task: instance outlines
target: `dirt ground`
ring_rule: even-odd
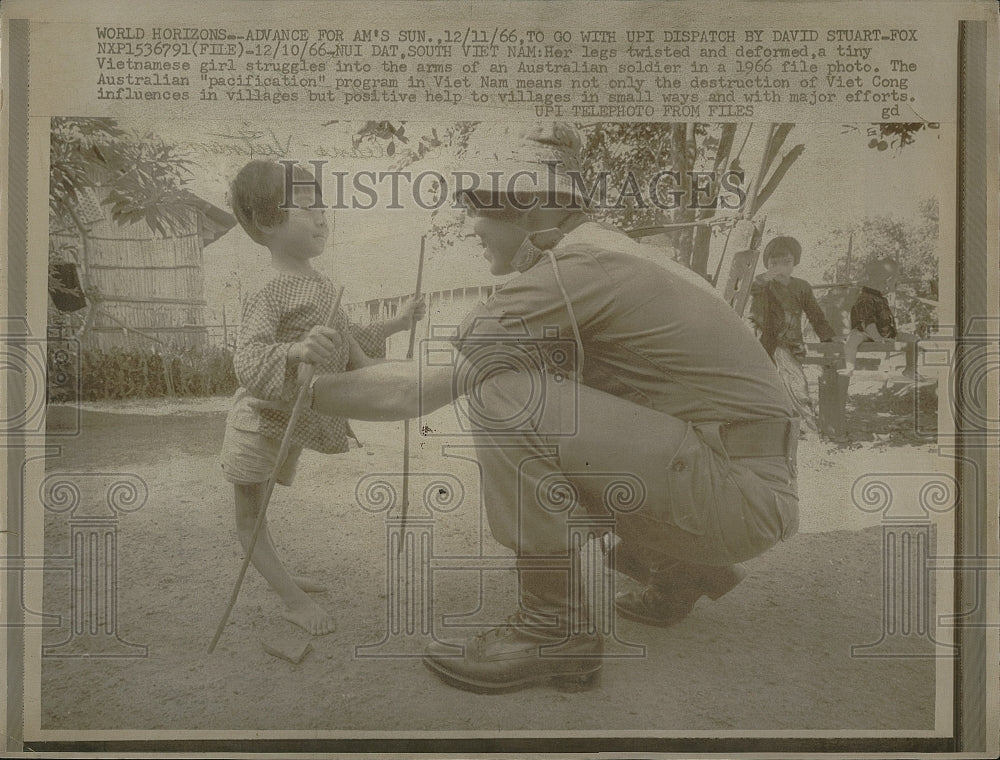
[[[359,507],[355,487],[367,474],[399,471],[402,425],[355,425],[366,446],[335,457],[305,454],[294,487],[277,491],[269,512],[275,539],[292,570],[311,573],[330,587],[315,599],[338,617],[336,633],[311,640],[312,649],[297,666],[264,653],[262,639],[285,634],[309,638],[281,618],[279,601],[251,569],[217,650],[209,656],[208,647],[243,557],[235,536],[231,487],[218,473],[215,461],[223,433],[226,399],[96,406],[82,412],[80,435],[56,440],[61,450],[47,462],[48,473],[132,473],[146,483],[149,500],[117,522],[117,607],[110,608],[120,639],[149,648],[143,657],[42,657],[42,728],[75,730],[341,730],[370,734],[383,731],[531,732],[736,731],[918,731],[934,729],[935,661],[930,658],[852,658],[850,647],[877,642],[883,633],[881,519],[851,504],[850,485],[864,472],[908,470],[934,459],[929,445],[911,440],[859,442],[841,446],[811,438],[800,449],[801,530],[798,535],[749,563],[750,577],[716,603],[703,599],[688,618],[667,630],[618,620],[615,648],[636,655],[608,660],[599,688],[571,695],[543,687],[508,695],[482,696],[451,689],[425,670],[417,657],[360,657],[356,647],[381,641],[387,630],[385,520]],[[501,620],[513,604],[514,578],[508,569],[477,573],[469,569],[434,574],[432,618],[439,639],[461,637],[462,628],[442,628],[442,615],[478,611],[471,621]],[[473,549],[481,528],[476,490],[467,486],[461,508],[437,517],[435,538],[441,552]],[[60,615],[60,624],[44,630],[43,641],[52,646],[70,637],[72,582],[66,563],[54,562],[45,574],[44,612]],[[441,456],[441,438],[415,438],[414,471],[453,472],[466,484],[475,476],[474,463]],[[71,555],[69,515],[47,512],[45,546],[47,557]],[[505,553],[487,540],[486,553]]]

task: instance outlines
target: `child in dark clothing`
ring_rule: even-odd
[[[777,366],[781,378],[805,426],[814,431],[818,430],[815,411],[809,392],[808,383],[801,361],[806,354],[802,330],[803,314],[807,317],[821,341],[830,342],[835,334],[814,296],[811,285],[805,280],[792,276],[793,269],[800,263],[802,249],[800,244],[794,237],[782,236],[771,240],[765,248],[762,256],[766,271],[754,279],[751,289],[750,319],[757,330],[762,344]]]
[[[918,336],[898,331],[891,308],[883,292],[894,286],[898,273],[898,263],[892,259],[880,259],[868,263],[865,272],[865,282],[850,312],[851,330],[845,343],[845,367],[837,372],[850,377],[854,372],[857,352],[860,345],[866,342],[892,340],[906,343],[906,365],[903,374],[908,377],[915,377],[915,352]]]

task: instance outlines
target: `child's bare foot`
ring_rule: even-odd
[[[328,591],[328,587],[320,582],[309,576],[305,575],[293,575],[292,578],[296,585],[303,591],[309,593],[320,593]]]
[[[837,371],[839,375],[847,377],[851,377],[854,372],[854,367],[845,367],[847,368],[838,369]]]
[[[334,618],[311,600],[307,600],[305,604],[288,608],[283,615],[286,619],[302,628],[312,635],[317,636],[332,633],[335,629],[335,623]]]

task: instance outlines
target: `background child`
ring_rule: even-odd
[[[337,292],[332,282],[313,268],[311,260],[323,253],[329,233],[321,201],[311,185],[295,185],[292,208],[285,208],[285,167],[269,161],[252,161],[242,168],[230,186],[233,211],[248,236],[269,249],[274,276],[245,303],[234,363],[240,387],[236,392],[227,422],[220,463],[225,477],[234,483],[237,533],[245,551],[249,545],[267,481],[272,473],[298,389],[297,374],[300,364],[313,363],[318,373],[342,372],[375,361],[369,357],[384,356],[386,335],[405,329],[425,314],[423,302],[406,301],[395,320],[359,327],[350,323],[342,310],[337,313],[333,327],[326,327]],[[310,599],[306,592],[326,590],[308,578],[291,575],[283,565],[265,523],[254,548],[252,563],[287,606],[285,617],[316,636],[333,631],[335,619]],[[304,410],[293,433],[288,454],[277,470],[277,483],[290,486],[302,447],[329,454],[347,451],[349,430],[346,420]],[[295,183],[312,181],[309,171],[294,166]]]
[[[805,426],[814,431],[818,430],[815,412],[808,388],[808,383],[800,360],[806,353],[802,331],[802,316],[806,315],[820,340],[827,343],[833,339],[835,333],[815,298],[811,285],[806,281],[791,275],[801,258],[801,246],[795,238],[782,236],[772,239],[765,247],[762,258],[767,271],[756,277],[752,285],[750,319],[759,332],[760,341],[774,361],[784,384]]]
[[[857,350],[862,343],[872,341],[893,340],[906,343],[906,364],[903,374],[908,377],[915,377],[915,354],[919,336],[898,332],[891,308],[883,291],[894,287],[899,267],[895,260],[887,258],[869,262],[865,269],[865,280],[850,313],[851,329],[845,344],[845,367],[837,372],[850,377],[854,372]]]

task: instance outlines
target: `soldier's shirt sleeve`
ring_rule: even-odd
[[[280,307],[270,291],[265,289],[249,299],[244,310],[238,343],[234,358],[234,368],[238,381],[253,397],[266,401],[291,401],[296,393],[296,368],[288,362],[288,354],[292,342],[278,342],[276,337],[280,318]]]
[[[507,283],[488,300],[471,311],[460,326],[454,343],[465,361],[474,363],[481,371],[483,363],[503,361],[502,357],[518,347],[523,351],[523,361],[535,365],[540,357],[548,369],[556,368],[549,360],[568,352],[564,360],[556,362],[563,369],[575,369],[577,350],[572,326],[574,317],[583,341],[598,327],[602,310],[606,310],[614,297],[615,287],[596,258],[580,251],[568,251],[558,257],[559,274],[570,300],[572,314],[560,291],[551,262],[548,258],[543,258],[528,270]],[[481,376],[489,373],[476,372]]]

